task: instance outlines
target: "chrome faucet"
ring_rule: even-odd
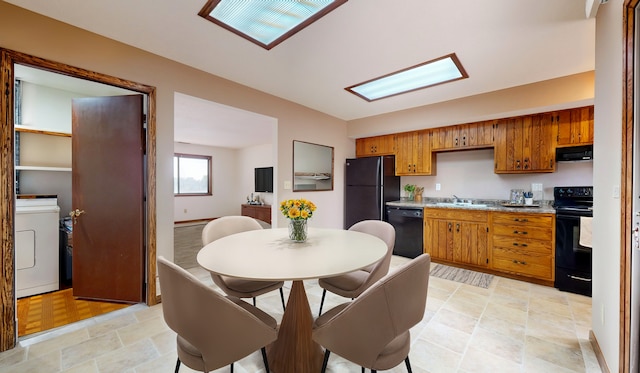
[[[454,194],[453,195],[453,203],[457,203],[460,198]]]

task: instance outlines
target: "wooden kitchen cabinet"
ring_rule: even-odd
[[[488,247],[489,243],[488,211],[433,208],[424,208],[424,250],[435,260],[479,267],[489,267]]]
[[[393,155],[395,152],[395,135],[384,135],[382,136],[376,136],[356,139],[356,157],[363,157],[385,155]]]
[[[555,172],[555,149],[556,131],[549,114],[539,114],[510,118],[498,121],[494,129],[495,147],[494,155],[495,165],[494,173],[522,173]]]
[[[549,214],[511,212],[492,212],[492,263],[490,267],[494,270],[504,272],[514,275],[537,279],[546,284],[553,284],[555,269],[555,256],[554,252],[555,244],[555,214]]]
[[[594,125],[593,121],[594,113],[594,106],[585,107],[565,110],[551,114],[555,125],[557,128],[557,147],[588,145],[593,144],[593,138]]]
[[[396,135],[395,170],[395,174],[399,176],[416,175],[431,175],[435,174],[434,156],[431,151],[431,130],[423,130],[401,133]]]
[[[261,205],[241,204],[241,216],[248,216],[265,222],[271,224],[271,205]]]
[[[485,121],[483,122],[471,123],[437,128],[433,130],[432,141],[432,151],[443,151],[488,148],[493,147],[494,143],[493,133],[494,121]]]

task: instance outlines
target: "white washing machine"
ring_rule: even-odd
[[[16,296],[18,298],[58,290],[59,286],[59,213],[60,209],[57,205],[57,198],[53,197],[37,198],[16,198],[15,232]]]

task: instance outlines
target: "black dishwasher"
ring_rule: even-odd
[[[410,258],[415,258],[423,253],[423,208],[416,208],[392,206],[387,206],[386,210],[387,220],[395,229],[396,235],[395,244],[393,254]]]

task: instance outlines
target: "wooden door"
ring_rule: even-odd
[[[415,174],[416,167],[415,154],[415,146],[414,142],[416,137],[414,132],[400,133],[396,137],[396,175],[411,175]]]
[[[555,170],[555,151],[557,138],[556,133],[556,128],[550,119],[550,115],[536,115],[532,116],[533,119],[532,126],[529,132],[531,133],[531,171],[541,172],[549,172]]]
[[[73,292],[76,297],[130,302],[142,302],[144,294],[144,160],[143,95],[122,96],[74,99],[72,105],[72,207],[79,215],[74,218],[73,233],[74,238],[73,253]]]

